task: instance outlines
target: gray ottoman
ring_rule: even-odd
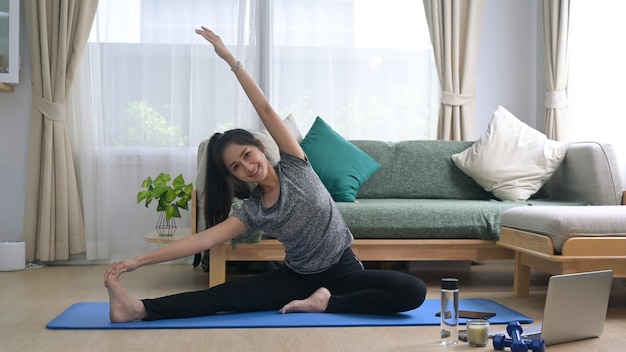
[[[518,207],[506,210],[501,217],[500,239],[497,244],[515,251],[514,295],[519,296],[528,296],[530,285],[530,268],[554,274],[561,274],[608,269],[614,270],[614,277],[626,277],[626,206],[531,206],[529,207]]]

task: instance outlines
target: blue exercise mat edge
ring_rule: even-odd
[[[61,313],[45,326],[49,329],[85,330],[132,329],[167,329],[244,328],[333,327],[392,326],[416,326],[439,325],[441,319],[434,315],[440,310],[440,299],[428,299],[419,308],[406,312],[387,316],[359,314],[311,313],[297,313],[281,314],[276,311],[271,311],[244,313],[226,313],[203,317],[149,321],[137,321],[125,323],[111,323],[109,319],[109,302],[82,302],[74,304]],[[497,316],[487,319],[493,324],[505,324],[511,321],[518,321],[523,324],[534,322],[531,318],[489,299],[473,298],[459,300],[459,310],[482,311],[495,312]],[[460,319],[460,323],[464,324],[467,319]]]

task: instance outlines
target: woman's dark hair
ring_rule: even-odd
[[[235,129],[220,133],[216,133],[209,139],[206,175],[205,215],[208,227],[211,227],[225,220],[229,215],[233,199],[235,196],[241,199],[249,197],[251,191],[247,183],[240,180],[233,176],[226,166],[223,157],[224,150],[231,144],[244,145],[253,145],[264,151],[262,143],[258,140],[248,131],[241,129]]]

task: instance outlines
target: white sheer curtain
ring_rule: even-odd
[[[436,132],[439,88],[422,4],[411,0],[306,1],[300,0],[257,1],[253,0],[101,0],[83,66],[72,96],[72,128],[87,229],[87,260],[108,260],[130,257],[151,248],[142,239],[156,224],[156,209],[136,204],[136,195],[144,178],[168,171],[173,176],[182,173],[188,182],[194,181],[196,173],[196,150],[199,143],[215,132],[235,127],[259,129],[257,117],[227,66],[193,30],[202,24],[214,29],[259,82],[273,105],[283,117],[293,112],[303,136],[318,114],[348,139],[434,139]],[[184,213],[178,227],[189,225],[189,213]]]
[[[218,59],[210,46],[193,32],[201,24],[212,24],[240,59],[253,72],[256,52],[255,2],[241,1],[151,1],[103,0],[99,6],[79,81],[73,92],[73,129],[77,147],[74,153],[79,156],[77,165],[85,213],[88,260],[104,260],[130,257],[151,248],[142,238],[156,225],[157,215],[155,205],[148,209],[135,201],[143,179],[149,176],[155,177],[161,172],[167,172],[174,177],[182,172],[187,182],[193,182],[196,174],[196,150],[198,143],[216,131],[234,127],[256,128],[258,124],[250,106],[225,63]],[[180,228],[189,225],[189,211],[177,223]]]
[[[439,85],[423,4],[413,0],[304,1],[300,0],[273,0],[270,12],[271,50],[270,54],[271,70],[269,95],[274,107],[284,115],[293,112],[304,135],[317,116],[321,117],[347,139],[374,139],[394,141],[412,139],[436,139],[439,96]]]
[[[570,139],[576,141],[589,140],[612,143],[619,154],[622,180],[626,183],[626,114],[620,104],[626,93],[624,82],[626,81],[626,53],[623,42],[623,35],[626,31],[626,23],[623,19],[623,15],[626,11],[626,2],[619,0],[598,0],[594,1],[573,1],[570,8],[570,63],[568,97],[568,114],[571,121],[569,133]]]

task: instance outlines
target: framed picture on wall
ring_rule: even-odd
[[[0,0],[0,82],[7,83],[18,83],[19,79],[19,0]]]

